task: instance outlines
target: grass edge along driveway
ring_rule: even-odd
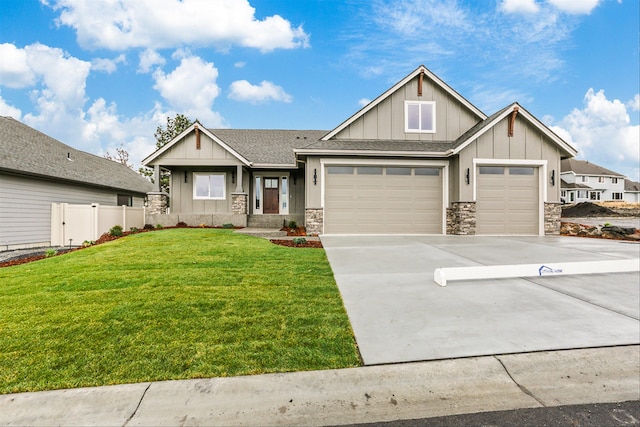
[[[132,235],[109,243],[23,265],[0,269],[0,394],[8,393],[165,380],[245,375],[278,372],[342,368],[360,365],[356,343],[324,249],[288,248],[275,245],[263,239],[235,234],[229,230],[205,229],[169,229]]]

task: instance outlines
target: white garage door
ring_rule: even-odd
[[[327,166],[326,171],[324,222],[324,233],[329,234],[442,234],[443,229],[442,204],[442,168],[434,167],[364,166]]]
[[[480,166],[478,170],[477,179],[476,234],[507,235],[539,235],[539,171],[537,167],[508,166]]]

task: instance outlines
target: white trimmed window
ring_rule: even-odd
[[[613,184],[617,184],[618,182],[618,178],[614,177],[611,178],[611,183]]]
[[[580,177],[580,181],[583,183],[588,183],[589,181],[589,177],[584,175]]]
[[[623,198],[623,193],[619,192],[613,192],[612,195],[612,200],[622,200]]]
[[[194,173],[193,186],[193,198],[196,199],[222,200],[226,199],[225,173]]]
[[[436,115],[435,102],[431,101],[405,101],[405,132],[412,133],[436,133]]]

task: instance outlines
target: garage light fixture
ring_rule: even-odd
[[[555,186],[555,170],[552,170],[551,173],[550,177],[550,181],[552,186]]]
[[[470,183],[470,170],[468,167],[466,170],[465,178],[465,182],[468,186]]]
[[[313,180],[314,185],[317,185],[317,169],[314,169]]]

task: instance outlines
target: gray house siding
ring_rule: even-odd
[[[89,204],[94,203],[115,206],[117,202],[117,194],[124,194],[132,196],[134,207],[142,207],[145,198],[122,191],[104,189],[51,181],[32,177],[26,177],[0,173],[0,250],[31,246],[48,245],[51,238],[51,203]]]
[[[474,179],[473,159],[496,159],[497,164],[501,160],[547,160],[547,176],[545,180],[547,184],[547,201],[555,202],[560,200],[560,164],[561,154],[559,149],[538,130],[521,118],[516,118],[513,137],[507,137],[508,117],[498,123],[460,152],[456,167],[458,176],[452,181],[460,183],[458,195],[450,200],[473,201],[473,182],[468,185],[464,184],[466,177],[466,169],[470,168],[470,181]],[[550,175],[554,170],[555,185],[551,183]]]
[[[395,92],[372,109],[335,135],[335,139],[382,139],[405,140],[452,141],[478,122],[478,118],[458,101],[441,89],[428,79],[424,79],[422,96],[417,96],[418,84],[418,78],[416,77],[399,90]],[[436,105],[436,133],[405,133],[404,100],[413,101],[434,101]]]

